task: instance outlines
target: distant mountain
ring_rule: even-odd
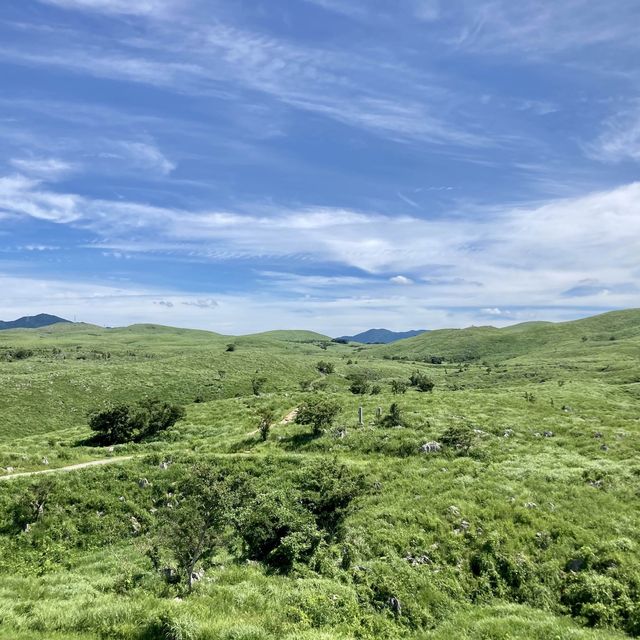
[[[25,316],[13,321],[0,321],[0,330],[27,328],[39,328],[58,323],[69,323],[70,321],[53,315],[45,314],[40,314],[33,316]]]
[[[386,344],[407,338],[414,337],[426,332],[428,330],[414,330],[403,332],[396,332],[385,329],[371,329],[352,336],[342,336],[336,340],[344,340],[350,342],[358,342],[368,344]]]

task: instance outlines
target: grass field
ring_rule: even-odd
[[[640,310],[628,310],[564,324],[534,323],[501,329],[483,328],[431,332],[386,346],[343,345],[316,333],[283,331],[240,337],[146,325],[111,330],[85,325],[58,325],[40,330],[0,331],[0,476],[122,456],[134,458],[112,466],[0,481],[0,638],[227,640],[363,638],[474,639],[609,639],[640,636]],[[200,564],[205,573],[189,595],[182,584],[167,584],[150,551],[165,542],[158,525],[179,488],[202,466],[248,482],[254,493],[237,507],[239,523]],[[311,482],[335,489],[333,478],[362,478],[336,534],[326,534],[310,553],[297,552],[318,532],[305,520],[289,541],[296,560],[284,571],[246,553],[247,521],[255,528],[261,499],[296,520]],[[152,441],[90,447],[87,413],[110,402],[132,402],[151,396],[185,405],[186,417]],[[342,410],[333,424],[315,436],[307,425],[280,420],[317,394],[336,402]],[[418,370],[435,382],[433,392],[392,393],[392,381],[407,381]],[[379,407],[384,416],[395,402],[403,413],[403,426],[384,426],[375,418]],[[277,417],[265,442],[258,432],[259,412],[268,407]],[[367,380],[365,396],[349,390],[354,379]],[[318,371],[319,361],[334,365],[331,374]],[[439,443],[438,451],[423,452],[428,442]]]

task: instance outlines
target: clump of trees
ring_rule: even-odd
[[[416,387],[418,391],[425,392],[431,392],[435,386],[435,384],[424,372],[416,371],[411,374],[410,381],[411,386]]]
[[[343,536],[343,522],[352,509],[353,501],[364,491],[365,484],[363,475],[334,460],[312,463],[284,478],[275,487],[269,478],[254,477],[244,472],[220,471],[201,465],[195,467],[172,495],[171,502],[162,510],[156,537],[148,552],[154,566],[160,571],[167,560],[187,592],[191,591],[201,569],[207,569],[215,555],[225,544],[243,558],[261,562],[274,571],[287,574],[296,564],[309,562],[321,544],[340,541]]]
[[[323,431],[331,426],[341,411],[341,407],[339,403],[323,395],[317,395],[309,398],[300,406],[295,420],[297,424],[307,425],[311,425],[314,435],[321,435]]]
[[[171,427],[186,415],[184,407],[155,399],[145,399],[136,404],[113,404],[89,414],[89,426],[96,434],[94,440],[103,445],[110,445],[131,442],[138,442],[151,439]]]

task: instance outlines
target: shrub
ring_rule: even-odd
[[[316,369],[323,374],[331,374],[335,372],[335,366],[332,362],[320,361],[316,365]]]
[[[324,396],[319,395],[310,398],[301,405],[296,416],[296,423],[306,425],[311,425],[313,430],[314,435],[320,435],[324,429],[330,427],[341,410],[340,404]]]
[[[258,426],[262,440],[265,441],[268,439],[269,432],[272,425],[275,420],[275,414],[273,410],[269,407],[262,407],[257,411],[259,419],[259,426]]]
[[[424,372],[416,371],[410,376],[410,382],[411,386],[416,387],[419,391],[426,392],[430,392],[434,389],[435,384]]]
[[[321,538],[312,514],[291,497],[290,492],[283,488],[278,491],[257,494],[246,506],[238,524],[238,531],[248,558],[263,562],[271,568],[281,572],[288,572],[296,562],[307,560],[316,548]]]
[[[406,420],[400,407],[397,403],[392,403],[387,414],[381,418],[380,422],[381,426],[389,428],[405,426],[407,425]]]
[[[403,380],[392,380],[390,384],[391,384],[391,388],[393,393],[398,395],[406,393],[406,392],[409,387],[409,383]]]
[[[254,376],[251,381],[251,385],[252,391],[254,395],[259,396],[262,392],[267,382],[267,378],[263,376]]]
[[[237,346],[233,343],[229,343],[226,347],[226,352],[233,352],[236,350]]]
[[[446,446],[454,449],[467,455],[475,442],[476,435],[472,427],[466,424],[464,425],[457,425],[448,427],[440,438],[440,442]]]

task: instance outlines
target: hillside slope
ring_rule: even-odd
[[[389,345],[374,347],[375,353],[384,357],[419,359],[442,357],[449,361],[502,360],[533,354],[541,356],[583,356],[597,348],[606,348],[621,341],[633,349],[640,347],[640,308],[607,313],[584,319],[561,323],[534,322],[515,325],[503,328],[487,327],[472,327],[464,329],[450,329],[433,331]]]

